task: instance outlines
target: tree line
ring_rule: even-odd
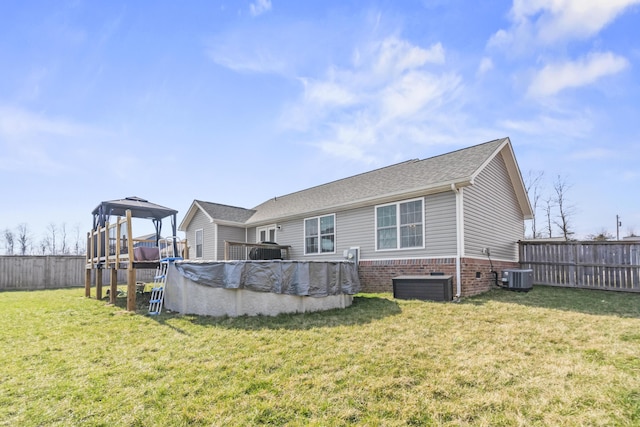
[[[572,186],[566,177],[558,175],[553,180],[550,191],[545,183],[544,171],[529,171],[525,179],[525,188],[530,201],[534,216],[529,222],[528,238],[546,238],[561,237],[567,240],[572,240],[575,234],[574,219],[577,212],[576,206],[571,202],[568,196]],[[613,240],[617,237],[603,229],[598,232],[585,236],[586,240],[602,241],[607,240]],[[627,237],[637,236],[632,228],[627,228]]]
[[[5,228],[2,232],[2,242],[3,240],[6,255],[82,255],[86,254],[86,238],[80,231],[79,225],[76,225],[70,229],[65,222],[59,225],[51,222],[47,227],[45,232],[40,239],[32,233],[30,228],[26,223],[22,223],[14,228]]]

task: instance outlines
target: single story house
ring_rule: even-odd
[[[518,241],[524,238],[525,221],[533,215],[519,168],[509,138],[503,138],[430,158],[410,160],[268,200],[252,209],[194,200],[178,229],[186,233],[190,259],[224,260],[224,241],[257,242],[269,241],[290,246],[289,258],[300,260],[316,260],[343,259],[344,250],[357,248],[359,260],[358,269],[363,292],[391,292],[392,278],[401,275],[424,275],[432,273],[443,273],[454,277],[454,293],[458,296],[469,296],[488,290],[495,279],[490,270],[499,271],[509,268],[518,268]]]

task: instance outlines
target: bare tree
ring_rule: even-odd
[[[80,228],[79,224],[76,224],[73,229],[74,234],[74,238],[73,251],[75,255],[79,255],[83,253],[81,239]]]
[[[553,206],[554,208],[553,199],[549,197],[545,199],[545,209],[546,223],[546,227],[547,237],[549,238],[553,237],[552,234],[552,216],[551,214]]]
[[[19,247],[20,255],[25,255],[29,252],[30,238],[28,227],[26,223],[21,223],[23,224],[18,225],[17,230],[18,233],[17,240]]]
[[[541,187],[542,179],[544,175],[544,171],[532,171],[530,170],[525,181],[525,188],[530,201],[533,213],[533,218],[531,222],[532,237],[537,239],[538,235],[536,217],[537,210],[539,206],[541,195]]]
[[[565,240],[569,240],[574,233],[572,225],[572,219],[575,213],[575,207],[567,202],[567,193],[571,186],[567,183],[566,179],[558,175],[554,183],[554,188],[556,195],[555,200],[554,200],[559,210],[557,218],[554,222],[560,229]]]
[[[66,223],[63,222],[60,228],[61,246],[60,250],[61,254],[66,255],[69,253],[69,249],[67,243],[67,234]]]
[[[6,228],[3,233],[3,235],[5,242],[6,254],[9,255],[13,255],[14,251],[14,235],[12,231],[8,228]]]
[[[52,221],[47,227],[47,234],[46,239],[45,239],[48,245],[49,253],[52,255],[56,255],[57,250],[56,243],[57,228],[55,224]]]
[[[38,246],[39,254],[41,255],[45,255],[48,248],[49,248],[50,244],[48,238],[49,237],[42,238]]]

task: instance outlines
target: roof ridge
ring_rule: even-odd
[[[471,146],[467,147],[460,148],[456,150],[440,154],[426,158],[422,159],[420,159],[421,163],[423,161],[434,159],[440,157],[447,156],[463,151],[469,150],[500,141],[504,141],[508,137],[502,137],[504,138],[499,138],[489,141]]]
[[[255,210],[253,209],[236,206],[225,204],[215,202],[211,202],[197,199],[195,199],[195,202],[200,203],[204,203],[212,205],[216,205],[219,206],[232,208],[236,209],[249,210]]]

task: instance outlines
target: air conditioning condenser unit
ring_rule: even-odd
[[[527,292],[532,289],[533,285],[533,271],[530,269],[509,269],[502,271],[502,276],[501,280],[504,287],[510,290],[516,291]]]

